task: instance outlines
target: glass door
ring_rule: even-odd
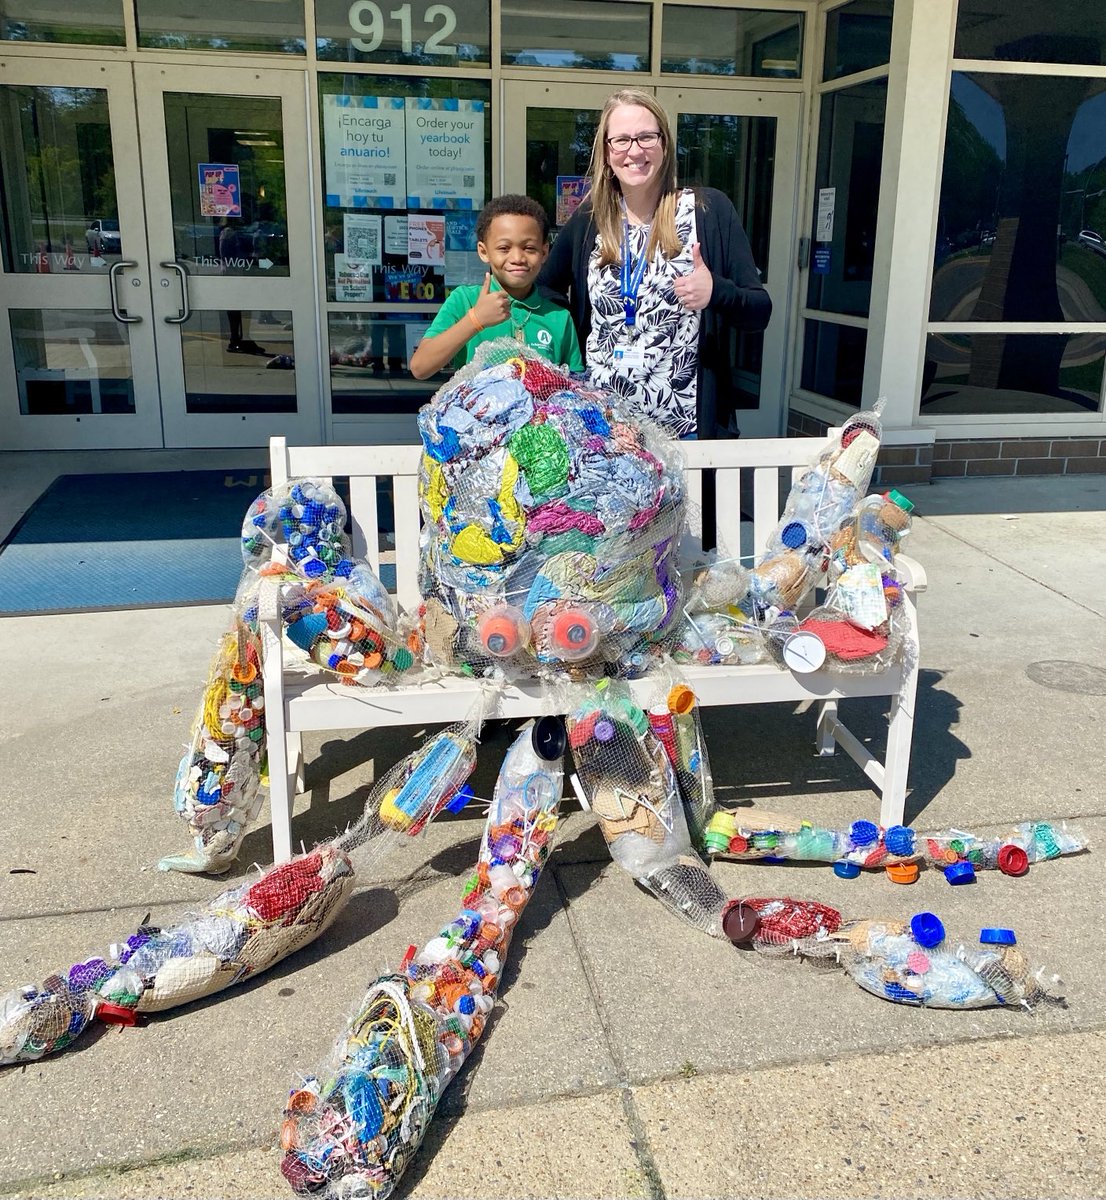
[[[655,92],[675,131],[679,179],[683,185],[716,187],[732,199],[748,234],[758,268],[773,301],[773,317],[764,334],[734,334],[732,387],[738,399],[738,423],[745,437],[781,436],[785,430],[784,369],[797,183],[800,100],[799,94],[660,87]],[[544,203],[555,229],[563,225],[584,193],[584,179],[600,111],[613,88],[605,85],[545,84],[504,82],[504,183],[506,191],[523,191]]]
[[[150,282],[131,69],[128,65],[8,57],[0,71],[0,449],[144,448],[162,445]]]
[[[306,106],[303,72],[140,65],[135,67],[151,262],[154,269],[153,304],[166,446],[261,445],[274,433],[311,441],[323,437],[318,381],[316,312],[306,140]]]
[[[769,327],[763,333],[732,333],[732,389],[737,399],[737,423],[745,437],[777,437],[786,433],[785,372],[787,319],[796,216],[800,96],[796,93],[765,93],[662,87],[655,92],[676,133],[678,177],[683,185],[713,187],[729,196],[738,211],[752,248],[753,258],[774,304]]]
[[[605,85],[547,84],[504,81],[504,191],[525,194],[541,202],[547,210],[554,236],[586,193],[586,179],[592,144],[604,103],[613,89]]]

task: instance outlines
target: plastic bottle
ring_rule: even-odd
[[[506,658],[512,656],[529,643],[529,625],[520,609],[511,605],[499,604],[484,612],[478,619],[476,629],[483,650],[489,655],[496,658]]]

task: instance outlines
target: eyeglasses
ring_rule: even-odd
[[[613,150],[619,153],[625,153],[629,151],[632,144],[636,143],[642,150],[647,151],[652,149],[662,142],[663,134],[658,131],[648,131],[636,136],[622,135],[606,139],[606,144]]]

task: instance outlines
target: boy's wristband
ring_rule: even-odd
[[[474,311],[471,307],[467,312],[468,317],[476,332],[480,332],[484,331],[486,327],[478,321],[474,314]]]

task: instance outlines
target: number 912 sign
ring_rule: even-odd
[[[371,53],[377,50],[387,38],[390,48],[397,44],[402,54],[413,54],[416,42],[421,43],[421,53],[457,57],[458,45],[449,40],[457,28],[457,14],[452,7],[437,2],[422,9],[418,16],[412,3],[404,3],[385,14],[380,5],[372,0],[354,0],[349,9],[348,18],[350,28],[357,35],[351,39],[352,46],[361,52]]]

